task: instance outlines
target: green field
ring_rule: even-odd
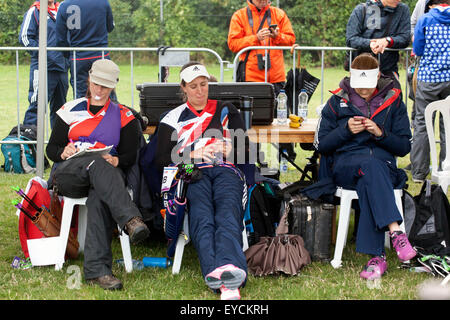
[[[82,256],[76,260],[66,262],[62,271],[55,271],[53,267],[35,267],[29,270],[15,270],[10,266],[14,256],[23,256],[17,231],[18,221],[11,200],[17,198],[10,187],[18,185],[24,188],[32,175],[17,175],[0,172],[0,299],[5,300],[14,299],[66,299],[70,300],[113,299],[188,299],[199,300],[218,299],[218,296],[207,289],[202,278],[195,250],[191,244],[186,247],[180,275],[172,275],[170,269],[156,269],[148,268],[128,274],[118,265],[114,264],[113,273],[124,282],[124,290],[117,292],[107,292],[99,288],[88,286],[82,282],[80,286],[72,287],[73,273],[68,273],[68,267],[73,265],[82,268]],[[292,277],[282,276],[272,276],[260,278],[250,276],[246,287],[241,291],[242,299],[249,300],[297,300],[301,299],[322,300],[334,299],[381,300],[393,300],[416,299],[418,286],[430,276],[400,269],[395,252],[387,250],[389,272],[375,285],[371,285],[359,279],[359,272],[368,259],[365,255],[355,253],[355,245],[350,241],[344,251],[343,268],[335,270],[329,263],[315,262],[304,268],[300,275]],[[2,98],[0,105],[0,136],[4,137],[17,122],[17,103],[20,107],[19,119],[21,120],[27,107],[28,75],[28,65],[21,65],[19,69],[19,103],[17,102],[16,75],[16,66],[0,66],[0,94]],[[121,75],[117,91],[120,102],[126,105],[131,105],[133,95],[135,109],[139,109],[139,97],[135,85],[144,82],[157,82],[157,67],[148,65],[135,65],[133,86],[130,80],[130,65],[120,65]],[[133,259],[141,259],[146,256],[165,256],[165,245],[161,241],[151,240],[132,248]],[[339,69],[326,69],[324,85],[324,102],[330,95],[327,91],[336,88],[345,72]],[[320,84],[310,104],[311,117],[315,117],[315,109],[320,103]],[[297,164],[303,167],[310,153],[297,148]],[[114,259],[121,258],[120,242],[116,238],[113,242]],[[413,194],[418,194],[420,185],[410,182],[408,190]],[[171,71],[170,81],[178,82],[178,69],[174,67]],[[399,168],[409,164],[409,156],[398,159]],[[299,177],[295,171],[290,171],[289,176],[284,179],[293,181]],[[208,66],[210,73],[219,76],[219,68],[215,66]],[[225,69],[225,81],[231,81],[233,71]],[[269,164],[276,166],[275,153],[271,152],[269,156]],[[320,69],[312,68],[308,71],[320,78]],[[46,170],[44,178],[48,178],[49,170]],[[401,76],[404,87],[404,72]]]

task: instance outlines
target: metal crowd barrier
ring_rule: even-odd
[[[321,78],[320,76],[321,84],[321,89],[320,93],[321,97],[321,104],[325,103],[324,102],[324,66],[324,59],[325,51],[350,51],[350,61],[351,59],[351,53],[357,50],[349,47],[320,47],[300,46],[296,46],[292,54],[292,69],[295,70],[297,51],[321,51]],[[233,81],[235,81],[237,76],[237,69],[240,56],[244,53],[251,50],[265,50],[265,80],[267,83],[267,56],[269,50],[290,50],[293,48],[290,46],[252,46],[241,49],[236,55],[233,62],[234,69],[233,74]],[[403,97],[405,101],[406,107],[408,100],[408,81],[406,75],[405,80],[405,94]],[[387,51],[391,50],[394,51],[404,51],[408,52],[412,50],[411,48],[399,49],[394,49],[386,48]],[[405,70],[407,70],[409,65],[408,54],[405,54]],[[296,91],[295,71],[293,74],[293,95]],[[293,110],[296,108],[293,104]],[[378,59],[380,59],[380,55],[378,55]]]
[[[134,47],[132,48],[102,47],[80,48],[66,47],[48,47],[47,50],[52,51],[71,51],[76,58],[77,52],[84,51],[101,51],[103,58],[106,51],[111,52],[130,52],[130,63],[131,69],[130,73],[131,83],[131,106],[134,107],[134,91],[135,87],[134,80],[134,71],[133,69],[135,52],[156,52],[161,57],[160,52],[165,53],[178,53],[203,52],[211,54],[216,57],[220,67],[220,82],[224,82],[224,64],[229,62],[222,59],[218,53],[208,48],[177,48],[163,47],[155,48],[151,47],[147,48],[140,48]],[[324,69],[325,71],[324,59],[325,51],[352,51],[356,50],[348,47],[322,47],[296,46],[292,54],[292,69],[296,68],[296,56],[298,50],[311,51],[321,51],[321,87],[320,92],[322,105],[324,102]],[[17,123],[20,127],[20,116],[19,69],[19,51],[38,51],[39,47],[0,47],[1,51],[15,51],[16,63],[16,83],[17,105]],[[240,50],[236,55],[232,64],[227,66],[233,68],[233,81],[235,81],[239,59],[240,55],[250,50],[265,50],[266,54],[266,62],[268,50],[291,50],[291,46],[251,46]],[[8,141],[8,143],[24,143],[35,144],[42,146],[37,150],[44,150],[43,145],[49,141],[39,140],[37,141],[31,141],[27,142],[21,141]],[[47,121],[45,121],[45,128],[38,128],[38,136],[44,137],[43,131],[46,130],[49,136]],[[407,77],[405,77],[405,91],[404,98],[407,106],[408,94],[408,86]],[[44,172],[44,168],[37,168],[37,175],[42,177]],[[408,67],[408,53],[405,56],[405,71]],[[159,63],[159,67],[164,66],[174,66],[166,61],[163,64]],[[74,76],[74,95],[76,95],[76,73]],[[43,114],[46,114],[48,99],[46,98],[45,110]],[[73,68],[76,69],[76,60],[72,60]],[[411,47],[397,51],[411,51]],[[267,65],[266,63],[265,76],[267,82]],[[295,94],[295,71],[294,74],[294,86],[293,91]],[[38,104],[38,113],[41,112],[41,106]],[[37,156],[43,158],[43,152]],[[176,61],[174,65],[180,65]],[[385,49],[389,51],[394,49]],[[47,94],[47,90],[43,91]],[[4,142],[0,141],[0,144]]]

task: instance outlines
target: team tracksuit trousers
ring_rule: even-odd
[[[203,277],[218,267],[231,263],[247,272],[247,264],[243,249],[242,237],[244,208],[243,207],[243,196],[246,184],[232,169],[218,166],[202,168],[202,177],[199,181],[189,184],[187,191],[190,236],[197,251]]]
[[[395,202],[394,189],[405,182],[405,175],[393,165],[390,165],[385,161],[370,156],[350,154],[344,155],[337,160],[333,169],[333,177],[336,184],[346,189],[356,190],[359,198],[360,214],[356,243],[356,250],[359,252],[372,255],[380,255],[384,253],[384,245],[385,233],[388,229],[388,225],[394,222],[402,223],[402,219]]]

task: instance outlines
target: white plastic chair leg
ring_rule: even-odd
[[[247,235],[246,231],[245,222],[244,223],[244,228],[242,233],[243,243],[243,250],[244,252],[249,248]]]
[[[120,236],[119,235],[122,250],[123,258],[124,262],[125,270],[129,273],[133,271],[132,257],[131,253],[129,236],[124,232],[121,230],[119,226],[118,227],[118,228]]]
[[[181,266],[182,259],[184,251],[184,247],[189,241],[189,231],[188,218],[187,214],[185,214],[183,224],[183,232],[180,233],[178,237],[174,256],[172,268],[172,274],[178,274],[180,270]]]
[[[87,198],[81,198],[77,199],[64,197],[64,204],[62,214],[59,239],[60,237],[60,244],[57,255],[57,261],[55,264],[55,270],[61,270],[64,264],[65,260],[65,253],[68,241],[68,240],[73,212],[75,205],[80,205],[84,206],[86,202]],[[83,214],[79,214],[79,218],[83,219]],[[84,238],[83,240],[82,240],[84,245]]]
[[[404,219],[403,207],[402,202],[402,196],[403,190],[401,189],[394,189],[395,201],[400,214],[402,218],[403,221]],[[390,248],[391,241],[390,240],[389,232],[386,232],[385,235],[385,246],[386,248]],[[406,233],[405,224],[404,222],[400,224],[400,230],[405,233]]]
[[[334,256],[333,261],[332,259],[331,264],[335,269],[341,267],[343,250],[345,245],[348,231],[350,217],[351,203],[354,198],[354,191],[343,190],[341,194],[340,206],[339,213],[339,219],[337,235]]]

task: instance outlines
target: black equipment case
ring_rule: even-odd
[[[330,260],[330,251],[332,236],[332,222],[335,205],[326,203],[319,200],[313,200],[301,195],[294,195],[289,203],[288,221],[289,229],[289,234],[293,234],[300,235],[303,239],[305,243],[305,247],[310,254],[312,260],[317,260],[326,261]]]
[[[256,125],[268,125],[272,123],[274,117],[275,101],[276,98],[273,85],[269,83],[257,83],[247,82],[225,83],[211,82],[209,85],[209,98],[215,100],[230,101],[236,108],[240,109],[240,97],[245,96],[253,97],[253,110],[252,123]],[[136,88],[140,91],[140,114],[148,118],[148,125],[155,125],[159,122],[161,114],[183,104],[180,86],[178,83],[145,83],[141,84],[137,84]]]

